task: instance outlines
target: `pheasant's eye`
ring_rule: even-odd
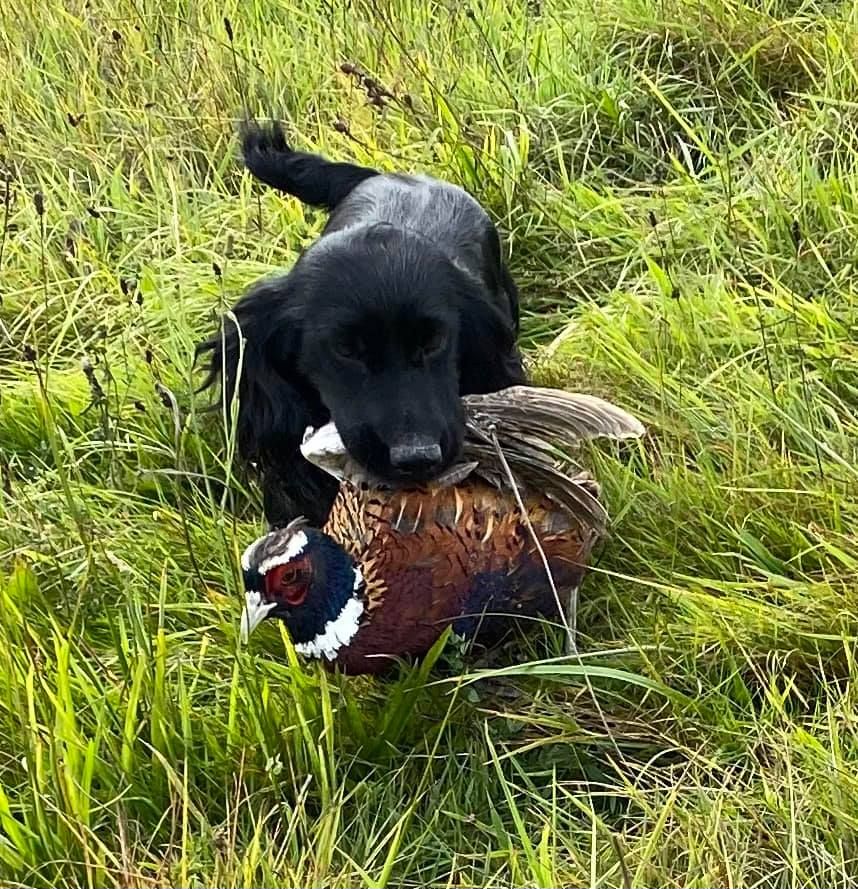
[[[312,574],[309,564],[303,560],[275,566],[266,573],[264,579],[266,595],[270,601],[277,601],[293,607],[301,605],[305,600],[309,591],[312,578]]]

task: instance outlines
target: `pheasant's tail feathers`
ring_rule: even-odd
[[[485,432],[493,425],[508,438],[516,436],[554,439],[568,446],[600,438],[622,439],[642,437],[646,428],[633,416],[621,408],[595,396],[537,387],[517,386],[492,393],[466,396],[463,400],[470,423]]]

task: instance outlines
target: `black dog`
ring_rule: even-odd
[[[502,259],[497,231],[482,207],[462,189],[424,176],[389,174],[292,150],[278,125],[251,124],[241,133],[245,166],[261,181],[331,213],[321,237],[303,254],[288,274],[258,283],[233,308],[241,331],[227,318],[222,330],[197,349],[211,357],[204,389],[223,373],[226,397],[231,400],[238,382],[237,438],[240,455],[261,468],[267,520],[276,526],[300,514],[322,525],[338,488],[335,481],[303,459],[298,449],[307,426],[318,426],[333,418],[350,453],[374,473],[391,480],[426,482],[456,459],[464,430],[459,394],[482,393],[526,382],[515,340],[518,332],[518,294]]]

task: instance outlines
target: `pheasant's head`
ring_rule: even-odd
[[[244,639],[267,617],[275,617],[284,621],[297,651],[307,657],[334,659],[341,648],[349,644],[357,631],[364,608],[362,595],[364,583],[359,567],[345,550],[325,534],[298,521],[259,538],[246,549],[242,559],[246,601],[241,623],[241,632]]]

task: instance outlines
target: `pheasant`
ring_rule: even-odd
[[[299,519],[254,541],[242,555],[246,602],[241,627],[244,640],[267,616],[283,619],[298,653],[350,674],[379,673],[391,666],[392,658],[425,655],[450,623],[455,634],[490,644],[508,629],[510,617],[561,617],[582,579],[593,546],[605,530],[607,514],[599,499],[600,487],[589,474],[576,468],[570,475],[557,467],[568,458],[552,442],[571,446],[597,438],[625,439],[644,435],[644,426],[624,410],[593,396],[524,386],[462,398],[467,423],[461,462],[426,486],[395,489],[372,476],[348,455],[333,423],[304,434],[303,456],[340,480],[340,490],[325,527],[316,529]]]

